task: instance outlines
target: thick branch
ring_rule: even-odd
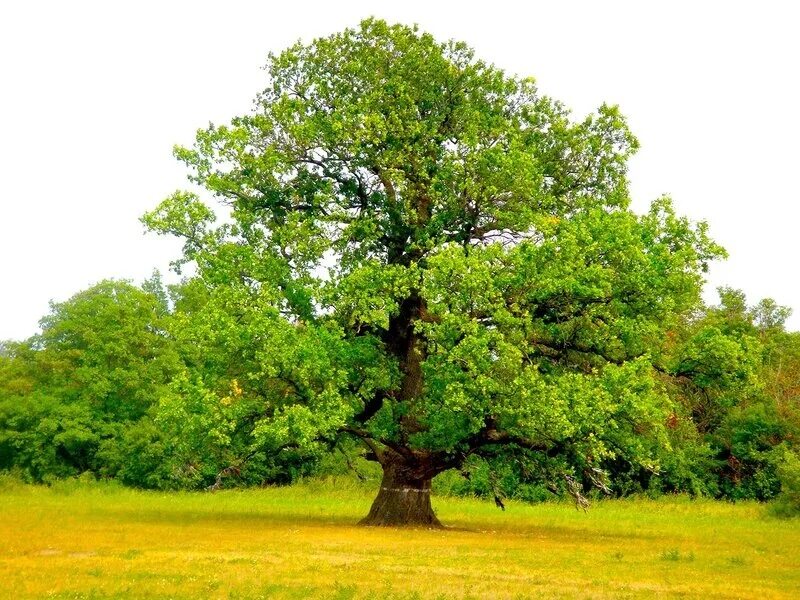
[[[354,415],[353,419],[359,423],[365,423],[372,417],[382,408],[384,400],[389,396],[382,390],[377,392],[369,399],[365,403],[362,411]]]
[[[377,438],[367,431],[362,429],[346,426],[342,426],[340,431],[354,435],[362,440],[376,455],[380,459],[386,454],[374,443],[376,442],[391,450],[398,455],[408,458],[413,457],[413,452],[410,448],[383,438]]]

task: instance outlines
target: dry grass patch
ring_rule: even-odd
[[[158,493],[127,490],[110,485],[63,484],[50,488],[6,484],[0,495],[0,577],[8,597],[102,598],[113,597],[166,598],[779,598],[800,597],[800,522],[769,519],[760,505],[677,499],[599,502],[587,515],[559,502],[530,506],[511,502],[504,513],[481,501],[435,498],[435,506],[447,530],[365,529],[354,525],[369,507],[372,491],[311,482],[295,487],[215,493]]]

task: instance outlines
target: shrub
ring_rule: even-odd
[[[800,455],[796,452],[784,448],[776,469],[781,486],[781,492],[771,506],[773,514],[779,517],[786,518],[800,516]]]

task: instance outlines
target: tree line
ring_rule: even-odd
[[[42,332],[22,342],[4,342],[0,351],[0,469],[14,472],[30,482],[46,482],[87,473],[117,479],[126,485],[154,489],[198,489],[284,483],[318,472],[323,458],[341,450],[340,469],[346,469],[362,450],[344,438],[273,451],[259,447],[257,425],[264,412],[265,396],[253,374],[259,370],[259,352],[282,352],[280,345],[254,345],[246,326],[231,315],[227,321],[218,320],[217,301],[203,282],[193,278],[165,289],[156,275],[141,286],[123,281],[104,281],[52,307],[41,322]],[[658,377],[669,394],[662,411],[663,431],[638,431],[636,443],[650,448],[651,464],[640,465],[620,454],[596,463],[611,494],[682,492],[729,499],[771,500],[781,492],[781,470],[796,464],[800,429],[800,333],[784,329],[790,311],[767,299],[749,307],[741,291],[721,289],[719,305],[700,308],[667,333],[657,365]],[[544,457],[533,454],[513,460],[500,456],[469,460],[448,483],[458,493],[540,500],[569,492],[567,481],[550,476],[555,468],[574,475],[588,488],[593,484],[578,457]]]

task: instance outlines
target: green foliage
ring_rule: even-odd
[[[110,475],[137,469],[135,463],[143,454],[120,455],[120,449],[111,450],[120,440],[127,428],[141,419],[158,400],[166,383],[178,369],[179,359],[164,331],[168,307],[157,277],[148,282],[151,292],[125,282],[105,281],[77,294],[64,303],[52,303],[50,314],[41,320],[42,333],[25,342],[9,346],[0,366],[4,375],[0,382],[0,468],[16,468],[33,481],[48,481],[89,471]],[[107,460],[115,454],[119,457],[116,462]]]
[[[252,113],[198,132],[194,148],[176,148],[176,156],[190,168],[190,178],[231,207],[231,220],[218,226],[199,197],[179,191],[142,219],[152,230],[185,238],[183,261],[196,263],[203,305],[181,319],[177,332],[193,370],[160,407],[163,422],[181,422],[180,443],[216,456],[293,448],[312,453],[350,437],[364,443],[366,455],[385,464],[399,461],[423,480],[477,455],[501,464],[516,460],[548,462],[542,474],[560,481],[568,474],[582,478],[613,459],[653,472],[658,448],[668,443],[665,425],[671,403],[652,365],[661,352],[665,330],[697,305],[706,263],[724,252],[707,237],[706,227],[677,216],[667,198],[658,199],[643,217],[630,212],[625,164],[638,145],[617,108],[605,105],[578,123],[560,103],[539,93],[533,80],[513,77],[478,59],[463,42],[439,42],[413,28],[367,19],[357,28],[295,46],[269,58],[267,84]],[[241,400],[225,404],[233,384],[241,388]],[[247,432],[250,446],[233,442],[233,432]],[[202,464],[220,464],[208,455]]]
[[[113,477],[124,484],[137,487],[160,489],[172,489],[182,487],[181,482],[176,481],[168,467],[168,443],[162,430],[155,425],[150,417],[145,417],[137,421],[129,424],[122,429],[117,437],[104,439],[98,450],[97,460],[99,474]]]
[[[772,505],[773,513],[782,517],[800,516],[800,454],[784,449],[776,455],[777,472],[781,485],[781,493]]]
[[[727,458],[721,470],[722,477],[721,486],[723,495],[733,498],[755,498],[761,500],[769,499],[775,496],[780,489],[780,482],[776,472],[772,457],[773,451],[785,440],[795,438],[798,432],[782,417],[771,399],[765,399],[759,402],[744,406],[738,406],[729,413],[720,428],[711,435],[712,444],[722,450],[722,456]]]
[[[785,332],[782,328],[789,311],[768,298],[750,309],[742,292],[721,288],[719,306],[709,308],[687,325],[681,340],[672,351],[671,366],[668,371],[674,377],[671,389],[678,408],[672,425],[679,431],[697,432],[675,445],[678,454],[667,458],[667,467],[659,483],[667,489],[690,490],[734,499],[753,498],[764,500],[774,497],[781,488],[774,458],[776,449],[786,445],[794,448],[800,432],[798,409],[800,374],[799,335]],[[701,460],[674,462],[676,457],[695,456]],[[676,479],[685,483],[675,486]]]
[[[656,494],[663,492],[672,493],[684,492],[696,496],[718,496],[720,492],[718,475],[720,464],[716,457],[716,452],[699,432],[690,418],[674,416],[670,421],[671,425],[669,434],[670,442],[669,447],[663,448],[658,452],[659,460],[659,470],[651,477],[646,478],[638,488],[632,486],[629,491]]]
[[[51,304],[51,313],[41,320],[42,333],[31,340],[34,346],[42,350],[36,354],[37,372],[46,376],[41,383],[57,392],[62,401],[85,403],[98,413],[113,420],[133,420],[141,418],[158,397],[158,390],[177,368],[177,357],[164,332],[165,309],[162,298],[125,282],[104,281],[76,295],[66,302]]]
[[[63,404],[55,399],[38,393],[34,393],[29,396],[4,398],[0,403],[0,468],[15,468],[20,470],[25,478],[34,481],[49,481],[56,478],[73,476],[91,467],[94,454],[100,441],[100,432],[91,412],[87,406],[79,404]]]
[[[220,398],[204,386],[201,380],[190,381],[184,375],[176,379],[156,410],[156,424],[163,440],[164,454],[161,465],[168,473],[159,487],[204,488],[210,486],[252,485],[268,483],[288,483],[309,472],[317,462],[322,447],[314,446],[299,450],[295,447],[279,447],[265,443],[255,430],[264,403],[261,399],[246,395],[235,379],[225,396]]]
[[[551,500],[565,494],[564,480],[556,481],[552,471],[559,472],[553,463],[548,464],[536,455],[523,460],[510,461],[499,457],[487,458],[475,457],[466,462],[460,471],[448,471],[441,474],[434,480],[434,491],[446,495],[481,497],[490,500],[513,499],[528,502],[537,502]]]

